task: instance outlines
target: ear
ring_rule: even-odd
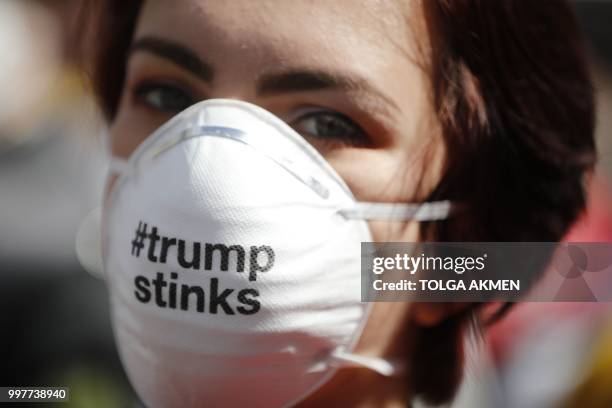
[[[436,326],[449,317],[458,313],[466,309],[470,306],[470,303],[462,302],[418,302],[412,304],[410,314],[411,318],[417,325],[425,327],[432,327]]]

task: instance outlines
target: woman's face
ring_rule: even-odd
[[[148,0],[141,11],[129,57],[126,80],[118,113],[110,128],[114,153],[125,158],[149,135],[167,120],[195,102],[213,98],[236,98],[259,105],[284,120],[316,147],[343,178],[360,201],[404,202],[423,199],[438,179],[441,143],[435,140],[434,125],[431,120],[426,74],[418,65],[418,30],[410,22],[419,21],[417,7],[407,2],[371,0],[310,1],[306,0],[243,0],[221,1],[193,0]],[[372,223],[374,239],[398,239],[389,227]],[[405,240],[409,229],[401,229]],[[425,156],[427,148],[433,155]]]

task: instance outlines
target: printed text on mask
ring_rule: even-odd
[[[134,238],[131,242],[131,255],[140,258],[143,253],[143,260],[153,263],[166,264],[168,259],[175,260],[181,268],[189,270],[218,271],[225,273],[248,273],[248,282],[256,281],[259,273],[268,272],[274,264],[275,254],[271,246],[263,245],[251,245],[248,249],[248,264],[247,261],[247,249],[241,245],[232,245],[192,242],[188,251],[188,243],[184,239],[171,238],[159,235],[158,228],[154,226],[149,230],[148,224],[141,221],[137,227]],[[195,310],[202,313],[233,315],[237,312],[246,316],[259,312],[261,305],[258,299],[259,291],[254,288],[221,288],[218,277],[209,277],[207,291],[203,286],[182,284],[178,281],[179,273],[172,271],[168,280],[163,272],[157,272],[154,279],[139,274],[134,278],[135,289],[134,293],[137,300],[143,303],[154,302],[158,307],[185,310]],[[235,298],[239,306],[232,307]]]

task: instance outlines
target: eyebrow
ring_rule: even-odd
[[[400,110],[398,106],[372,83],[364,78],[320,70],[300,69],[293,69],[282,72],[264,74],[257,81],[256,92],[263,96],[294,92],[314,91],[328,89],[338,89],[348,91],[354,91],[369,95],[385,105],[389,106],[396,110]],[[205,61],[189,48],[176,42],[156,37],[143,37],[133,42],[128,53],[132,54],[141,51],[149,52],[157,56],[168,60],[195,75],[206,83],[212,83],[215,76],[215,71],[212,65]]]
[[[148,52],[162,58],[169,60],[179,66],[195,75],[207,83],[211,83],[214,78],[214,70],[212,66],[200,58],[190,49],[176,42],[153,37],[142,37],[134,42],[131,46],[129,50],[130,55],[140,51]]]
[[[291,70],[286,72],[266,74],[259,79],[257,89],[257,94],[266,95],[291,92],[310,91],[329,89],[338,89],[348,91],[356,91],[374,97],[385,104],[399,110],[398,106],[388,97],[373,84],[369,81],[363,78],[332,72],[316,70],[299,69],[301,70]]]

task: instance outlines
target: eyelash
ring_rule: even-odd
[[[358,124],[344,114],[331,110],[313,108],[298,116],[289,123],[298,132],[325,142],[333,142],[352,147],[368,147],[371,140]],[[136,103],[149,109],[162,113],[175,115],[200,100],[181,85],[159,81],[146,81],[134,86],[133,96]],[[322,135],[326,131],[332,135]]]
[[[370,145],[370,140],[366,133],[354,121],[344,114],[330,110],[324,109],[316,109],[297,117],[291,124],[294,129],[299,133],[308,135],[326,142],[334,142],[353,147],[366,147]],[[314,132],[323,132],[321,126],[327,126],[327,131],[333,134],[335,129],[337,134],[327,135],[317,134]],[[338,130],[347,132],[342,134],[337,133]],[[335,125],[330,121],[336,121]],[[314,121],[319,118],[319,122]],[[325,118],[326,122],[321,121]]]
[[[170,83],[159,81],[145,81],[135,86],[133,93],[134,99],[137,103],[150,109],[169,114],[176,114],[185,109],[196,102],[198,100],[192,94],[183,87],[177,84]],[[147,100],[156,92],[160,92],[167,91],[174,93],[175,100],[178,96],[179,102],[173,100],[174,106],[164,106],[163,99],[157,101]],[[159,97],[163,98],[163,95],[156,95]],[[182,102],[179,98],[183,98]]]

